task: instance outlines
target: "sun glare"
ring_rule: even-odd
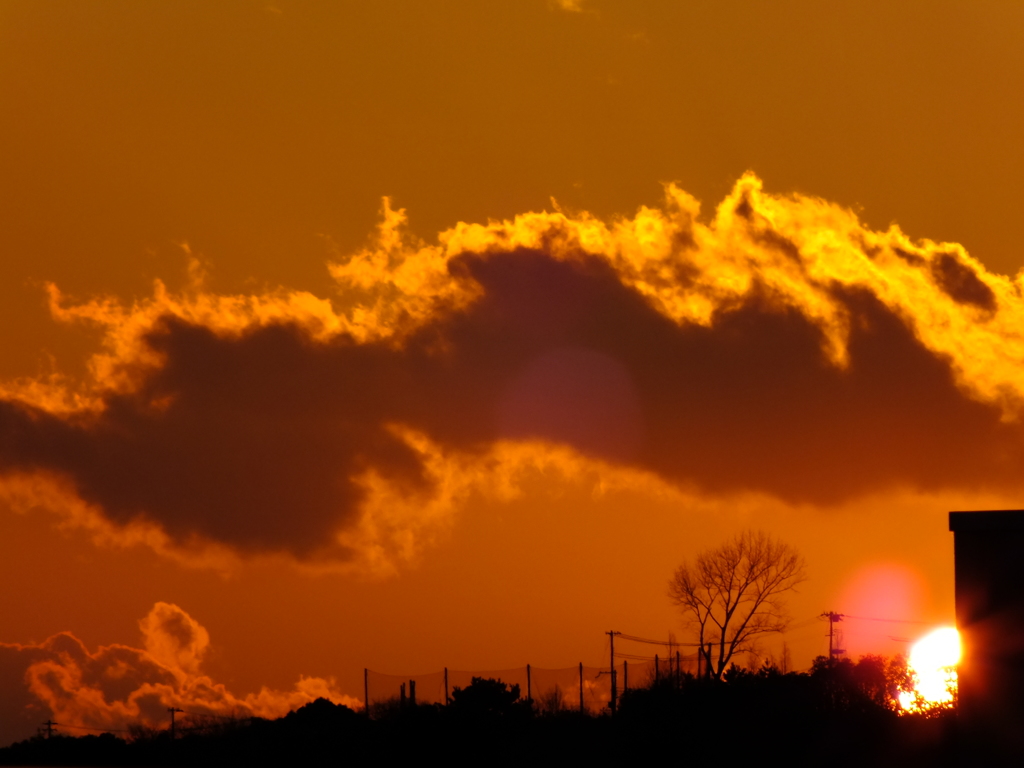
[[[944,705],[953,701],[957,682],[957,674],[955,668],[961,658],[961,645],[958,631],[950,627],[945,627],[933,631],[917,642],[912,648],[908,664],[915,677],[915,691],[900,692],[899,700],[901,706],[906,712],[918,711],[939,705]]]

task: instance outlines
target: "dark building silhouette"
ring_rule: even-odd
[[[964,655],[958,668],[958,718],[969,735],[1002,751],[1024,754],[1024,510],[950,512],[949,527],[954,534],[955,596],[957,622]]]

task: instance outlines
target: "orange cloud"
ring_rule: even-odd
[[[583,12],[584,0],[553,0],[551,4],[553,7],[570,12]]]
[[[37,645],[0,644],[0,675],[5,681],[4,723],[11,723],[12,733],[0,734],[2,744],[34,734],[37,724],[47,716],[68,727],[123,730],[133,725],[166,727],[168,707],[181,708],[187,715],[276,718],[320,697],[354,708],[361,708],[361,701],[338,691],[332,679],[301,677],[292,691],[262,690],[240,697],[201,672],[201,661],[210,641],[207,631],[178,606],[159,601],[140,623],[145,649],[120,645],[102,646],[92,653],[72,633],[60,633]],[[67,732],[80,735],[86,731],[71,729]]]
[[[428,245],[404,234],[405,212],[384,204],[382,222],[372,246],[328,265],[340,291],[332,301],[294,290],[228,297],[207,291],[197,262],[188,289],[173,295],[158,283],[152,297],[129,306],[108,298],[71,306],[51,288],[51,308],[57,321],[94,323],[105,343],[82,383],[55,377],[7,383],[0,399],[0,492],[21,507],[54,507],[101,539],[126,538],[191,562],[225,562],[240,556],[286,556],[313,567],[355,567],[385,572],[410,559],[450,524],[453,510],[472,492],[487,493],[547,452],[564,468],[576,462],[716,495],[757,492],[795,503],[832,504],[889,488],[1015,491],[1022,484],[1022,280],[989,273],[958,244],[911,241],[897,228],[871,232],[848,210],[811,197],[771,195],[748,173],[706,221],[695,198],[669,184],[665,207],[606,222],[586,214],[532,213],[489,224],[459,224]]]

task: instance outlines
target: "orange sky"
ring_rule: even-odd
[[[825,610],[938,623],[952,620],[952,546],[947,510],[1019,506],[1024,443],[1024,306],[1016,232],[1024,121],[1024,6],[1001,2],[729,3],[558,1],[346,3],[0,3],[0,472],[0,745],[31,734],[48,712],[106,726],[153,712],[170,696],[272,714],[315,695],[362,697],[362,667],[393,673],[602,663],[609,628],[643,636],[685,635],[665,589],[679,562],[749,526],[767,529],[804,552],[809,578],[790,602],[797,628],[785,638],[798,668],[826,649],[823,624],[805,622]],[[923,625],[846,622],[844,644],[853,653],[898,651]]]

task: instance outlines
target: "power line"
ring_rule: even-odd
[[[53,725],[59,725],[63,728],[69,728],[92,731],[103,733],[128,733],[130,729],[102,728],[74,725],[63,723],[53,723]]]
[[[787,625],[786,629],[782,630],[782,634],[815,624],[819,620],[820,616],[814,616],[806,619]]]
[[[623,653],[617,650],[616,654],[616,658],[638,661],[651,662],[655,660],[656,656],[647,656]],[[680,658],[687,660],[691,660],[697,658],[698,654],[696,652],[683,655]],[[656,657],[663,661],[665,659],[661,657]]]
[[[59,723],[52,721],[48,721],[42,725],[47,726],[52,732],[53,726],[59,726],[63,728],[69,728],[96,732],[101,733],[128,733],[132,730],[129,728],[105,728],[63,723]],[[250,715],[223,715],[207,712],[200,712],[184,710],[174,707],[173,712],[199,718],[214,718],[224,720],[236,721],[250,719],[254,718]],[[172,709],[168,707],[168,712]]]
[[[196,712],[181,710],[176,710],[184,714],[196,717],[209,717],[228,720],[251,719],[252,715],[220,715],[212,713],[202,712]]]
[[[653,661],[654,657],[652,656],[647,656],[631,654],[619,652],[615,655],[619,658],[628,660],[641,661]]]
[[[669,648],[678,647],[700,647],[700,643],[686,643],[672,640],[668,641],[645,638],[623,634],[619,634],[619,638],[631,641],[656,645]]]
[[[855,616],[847,614],[841,614],[844,618],[849,619],[873,621],[881,622],[913,624],[922,625],[930,625],[936,623],[926,621],[899,619],[873,617]]]
[[[629,635],[620,633],[618,638],[630,641],[655,645],[668,648],[683,647],[689,647],[698,648],[702,647],[700,642],[683,642],[672,640],[660,640]],[[808,618],[787,626],[783,633],[808,626],[817,621],[819,617],[816,616]]]

